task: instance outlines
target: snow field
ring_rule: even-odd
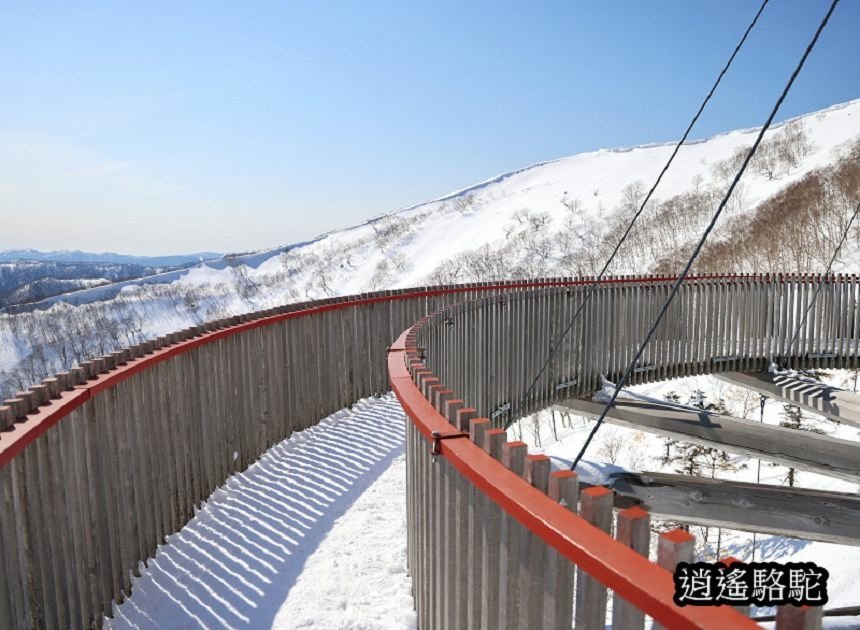
[[[391,465],[334,525],[315,553],[310,557],[275,619],[274,627],[285,630],[291,628],[326,628],[350,630],[395,629],[413,629],[418,627],[411,593],[411,581],[406,573],[405,455],[399,455]]]

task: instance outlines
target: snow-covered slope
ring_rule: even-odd
[[[25,383],[27,374],[42,376],[61,368],[57,344],[72,336],[92,338],[88,348],[64,353],[73,360],[86,351],[98,352],[218,317],[265,308],[286,302],[396,287],[498,278],[596,273],[618,231],[639,203],[673,149],[672,143],[621,149],[602,150],[542,163],[492,178],[476,185],[298,245],[206,262],[193,268],[135,281],[77,291],[40,302],[41,312],[0,318],[0,371],[5,370],[6,389]],[[655,269],[696,239],[722,195],[742,153],[752,144],[756,130],[740,130],[684,145],[640,222],[644,231],[635,232],[613,271],[625,272]],[[777,125],[767,134],[773,160],[761,159],[748,171],[721,220],[721,228],[754,217],[760,205],[817,170],[830,168],[860,141],[860,99]],[[801,143],[790,146],[792,159],[781,159],[789,133],[802,134]],[[854,243],[839,265],[857,271]],[[95,320],[115,322],[111,331],[87,323]],[[713,239],[720,239],[720,226]]]

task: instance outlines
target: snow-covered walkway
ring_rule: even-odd
[[[275,446],[245,472],[232,476],[191,521],[160,548],[141,578],[135,580],[131,598],[115,609],[114,620],[106,620],[106,628],[356,628],[409,628],[415,625],[409,579],[406,573],[404,491],[404,413],[392,395],[383,398],[362,400],[352,410],[343,410]]]

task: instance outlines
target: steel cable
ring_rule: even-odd
[[[832,0],[831,4],[779,97],[766,121],[732,181],[725,195],[679,276],[676,280],[667,299],[663,304],[657,316],[622,377],[615,386],[614,390],[581,449],[571,465],[571,469],[575,469],[591,442],[597,431],[603,423],[607,414],[614,404],[622,388],[629,378],[683,282],[686,278],[733,192],[772,123],[782,104],[818,40],[840,0]]]
[[[625,230],[613,251],[594,280],[589,286],[583,301],[579,306],[566,327],[550,350],[549,355],[532,382],[525,395],[521,398],[519,407],[526,401],[533,392],[539,380],[546,370],[564,339],[570,331],[578,319],[580,314],[588,303],[596,287],[604,276],[640,216],[674,160],[681,147],[686,141],[693,128],[744,44],[766,6],[770,0],[763,0],[757,12],[738,43],[686,129],[680,141],[676,144],[672,153]],[[506,428],[510,426],[512,419],[506,423]],[[513,419],[515,410],[511,409],[511,416]]]

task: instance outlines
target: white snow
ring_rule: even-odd
[[[208,261],[192,269],[70,293],[44,301],[39,313],[11,316],[0,314],[0,347],[9,348],[0,355],[0,381],[4,372],[40,373],[44,356],[48,373],[72,367],[61,363],[55,341],[38,342],[39,331],[76,319],[93,320],[93,313],[79,311],[88,303],[103,300],[105,314],[121,322],[122,343],[132,343],[210,320],[308,299],[428,284],[440,279],[436,268],[457,256],[485,246],[495,253],[518,238],[532,238],[528,221],[520,213],[525,209],[545,223],[540,234],[545,246],[557,248],[539,263],[504,259],[502,269],[507,275],[516,263],[522,263],[521,275],[571,275],[570,261],[582,261],[590,248],[580,237],[590,229],[601,235],[613,218],[621,215],[625,188],[637,183],[647,190],[674,147],[669,143],[586,153],[537,164],[489,179],[479,184],[297,245]],[[860,99],[801,117],[813,147],[797,166],[770,178],[752,169],[744,177],[738,207],[726,210],[726,217],[754,212],[759,204],[817,167],[835,162],[837,151],[860,138]],[[662,200],[698,189],[721,191],[724,185],[713,166],[731,157],[736,150],[751,144],[756,130],[740,130],[684,145],[648,208]],[[565,258],[558,248],[563,239],[571,240]],[[508,258],[522,257],[520,245]],[[636,273],[649,268],[644,262],[635,266]],[[781,125],[775,125],[768,135],[780,134]],[[712,237],[719,240],[723,219]],[[563,202],[579,204],[574,213]],[[470,281],[476,277],[459,277],[451,280]],[[619,274],[635,270],[618,268]],[[37,361],[31,371],[27,361]]]
[[[411,581],[406,573],[405,472],[405,455],[399,455],[391,465],[337,522],[307,563],[275,619],[274,628],[335,628],[355,630],[366,629],[405,629],[418,627],[410,590]]]
[[[134,579],[131,597],[114,609],[114,619],[105,622],[108,629],[261,628],[385,629],[415,627],[410,581],[406,573],[404,497],[404,415],[394,396],[366,399],[275,445],[244,472],[234,475],[216,492],[181,531],[168,537],[139,579]]]

